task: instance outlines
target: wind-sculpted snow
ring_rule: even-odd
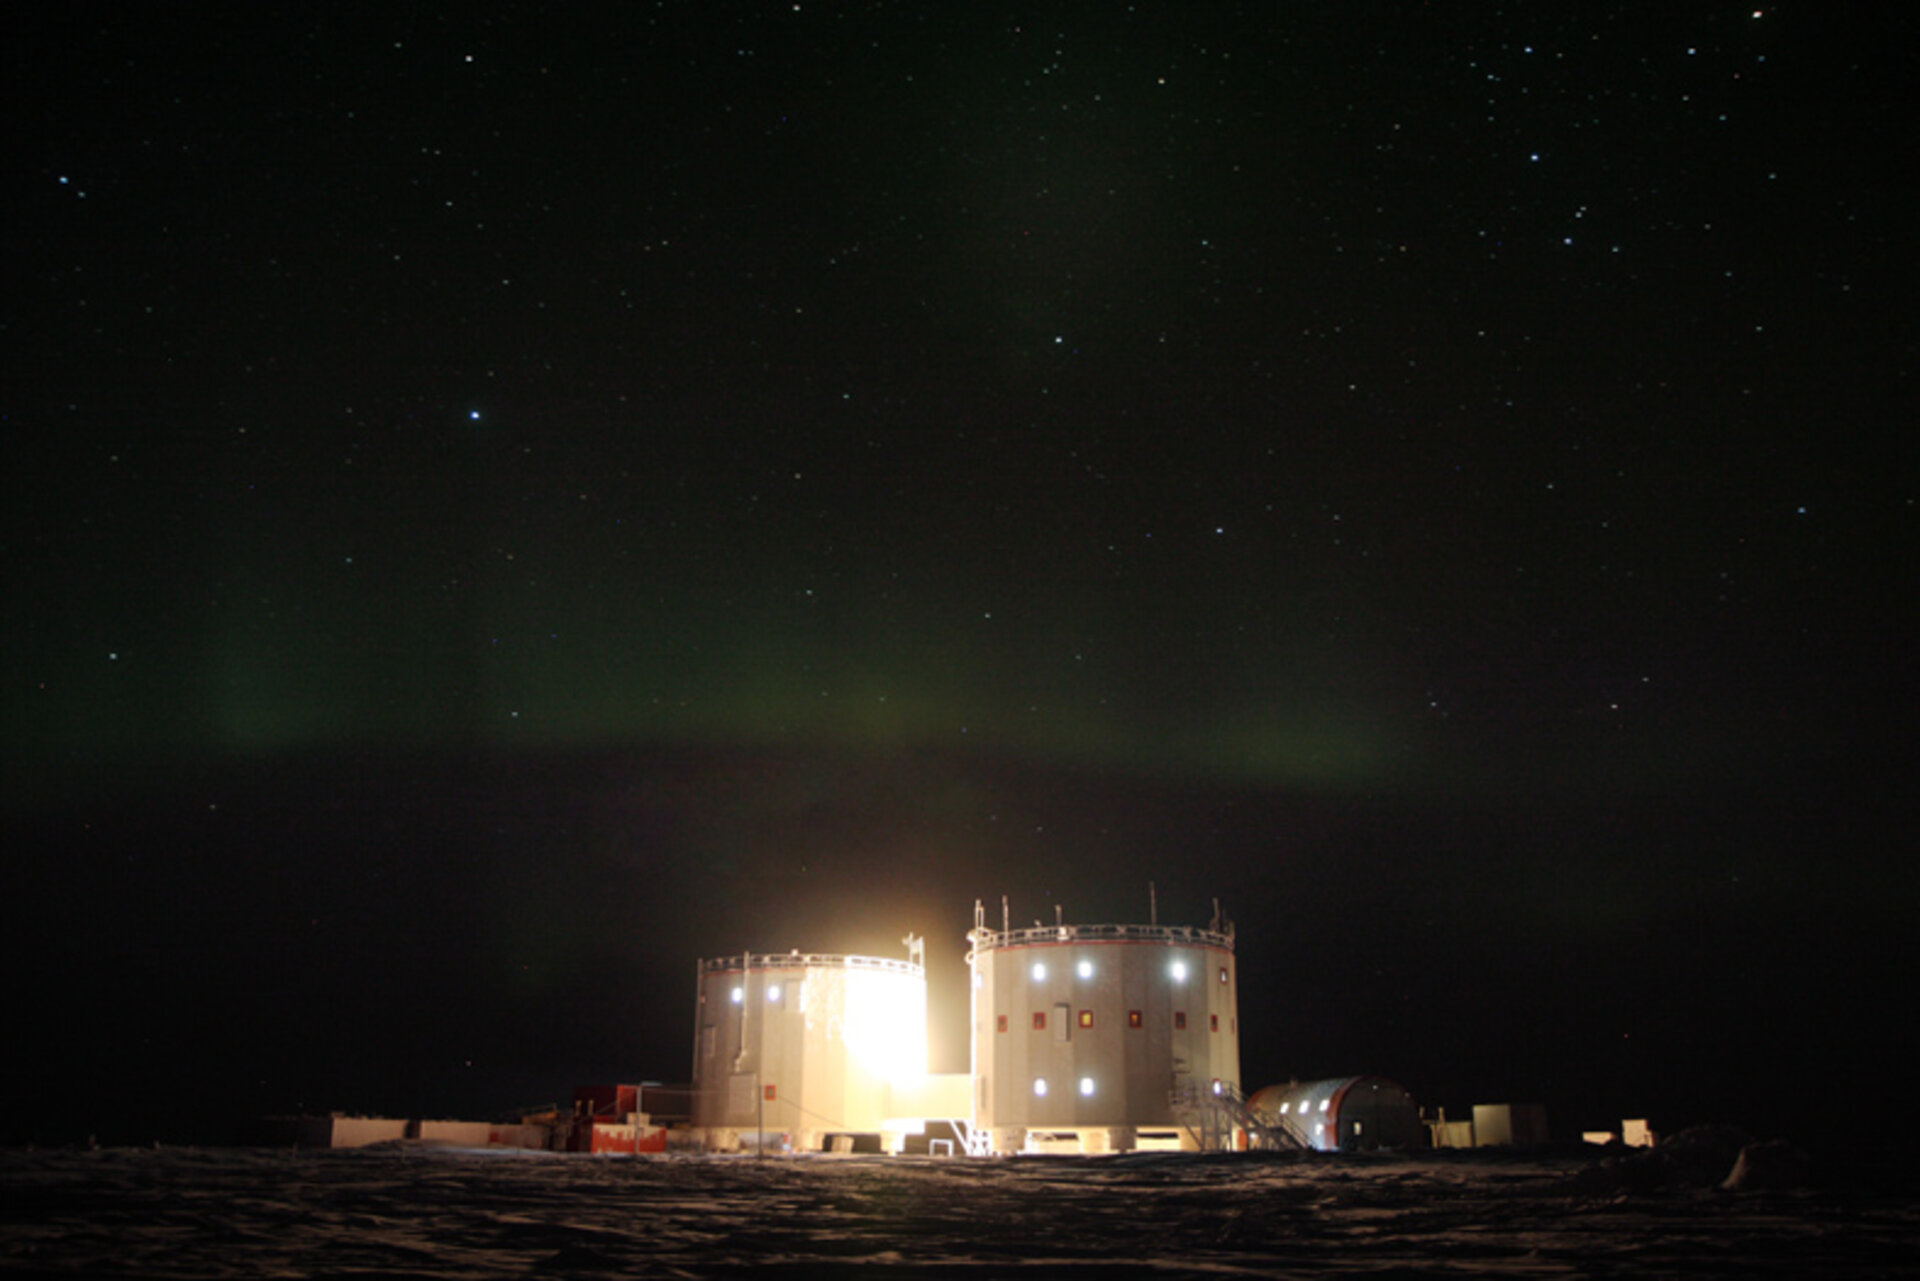
[[[1594,1196],[1576,1187],[1577,1159],[1157,1155],[981,1161],[884,1157],[610,1159],[399,1147],[338,1152],[139,1150],[0,1154],[0,1273],[54,1276],[235,1277],[701,1277],[772,1271],[796,1275],[1231,1276],[1322,1275],[1699,1276],[1920,1275],[1920,1209],[1902,1198],[1806,1191],[1760,1194],[1694,1188]]]

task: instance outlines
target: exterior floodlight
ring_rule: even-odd
[[[744,1001],[744,987],[734,987],[731,992],[731,999],[733,1003],[738,1004]]]
[[[1033,1091],[1036,1096],[1043,1097],[1047,1094],[1048,1088],[1045,1078],[1035,1078],[1033,1085]]]
[[[1184,961],[1176,960],[1170,965],[1170,974],[1174,981],[1183,982],[1187,975],[1187,967]]]
[[[1078,963],[1077,972],[1080,978],[1091,978],[1093,974],[1093,967],[1091,961],[1083,960]]]
[[[778,1002],[781,998],[782,988],[777,984],[773,984],[767,990],[767,998],[769,1002]]]
[[[1040,962],[1035,962],[1031,968],[1031,975],[1034,981],[1041,981],[1045,979],[1047,974],[1046,966]]]
[[[1094,1092],[1094,1083],[1092,1077],[1082,1077],[1079,1082],[1079,1091],[1082,1096],[1092,1096]]]

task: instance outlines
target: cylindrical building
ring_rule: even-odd
[[[893,1084],[920,1082],[926,1071],[926,986],[924,966],[918,960],[794,953],[745,954],[699,962],[695,1048],[693,1120],[710,1151],[734,1151],[746,1146],[807,1152],[878,1141],[890,1109]]]
[[[1247,1101],[1249,1111],[1263,1124],[1289,1134],[1301,1146],[1320,1151],[1346,1151],[1385,1148],[1405,1149],[1423,1146],[1426,1135],[1417,1104],[1402,1086],[1384,1077],[1371,1075],[1273,1085],[1257,1091]]]
[[[1238,1099],[1239,1063],[1236,977],[1231,924],[1208,929],[1150,925],[1077,925],[989,930],[977,905],[969,958],[972,974],[973,1126],[993,1152],[1048,1151],[1121,1151],[1144,1147],[1207,1147],[1209,1128],[1201,1119],[1211,1099]]]

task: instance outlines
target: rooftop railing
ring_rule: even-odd
[[[1134,941],[1163,943],[1170,945],[1198,945],[1218,947],[1231,952],[1233,948],[1233,933],[1230,925],[1223,931],[1184,926],[1123,924],[1073,925],[1062,924],[1000,931],[978,928],[968,935],[977,952],[998,948],[1056,943]]]
[[[857,969],[911,975],[924,975],[924,966],[909,961],[866,956],[791,952],[787,953],[754,953],[699,960],[698,965],[700,975],[729,971],[819,968]]]

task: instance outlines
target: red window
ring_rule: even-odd
[[[1002,1014],[997,1017],[997,1031],[1004,1034],[1008,1029],[1008,1015]]]
[[[1093,1025],[1093,1014],[1091,1010],[1084,1009],[1079,1011],[1078,1018],[1078,1023],[1081,1028],[1091,1028]]]
[[[1047,1025],[1045,1012],[1041,1011],[1035,1011],[1032,1016],[1032,1026],[1033,1030],[1045,1030]]]
[[[1218,1033],[1218,1018],[1217,1014],[1210,1014],[1210,1032]]]
[[[1177,1011],[1174,1015],[1174,1026],[1176,1030],[1185,1030],[1186,1026],[1186,1014],[1182,1011]]]
[[[1128,1027],[1136,1029],[1143,1027],[1143,1011],[1137,1010],[1130,1010],[1128,1016]]]

